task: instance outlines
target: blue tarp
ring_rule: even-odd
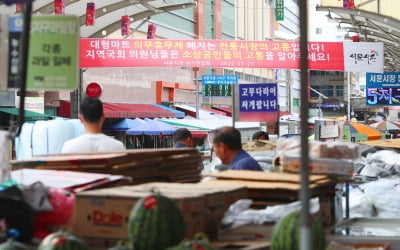
[[[103,130],[110,131],[124,131],[137,126],[146,122],[142,120],[137,118],[135,119],[125,118],[121,120],[114,123],[108,124],[103,127]]]
[[[167,107],[163,105],[158,104],[154,104],[152,105],[169,111],[175,113],[177,119],[178,118],[183,118],[185,117],[185,113],[181,111],[171,108]]]
[[[170,135],[174,133],[177,128],[177,127],[168,124],[157,120],[145,119],[145,123],[132,128],[127,130],[125,134],[132,135]]]

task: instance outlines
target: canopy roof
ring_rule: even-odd
[[[95,0],[96,14],[95,26],[85,26],[86,14],[86,7],[87,1],[69,0],[64,2],[66,6],[65,11],[66,14],[78,16],[80,20],[80,31],[81,37],[85,37],[102,38],[108,36],[121,28],[121,16],[128,15],[133,19],[133,22],[144,20],[154,15],[181,9],[195,7],[196,5],[194,0]],[[38,14],[45,15],[54,14],[54,0],[38,0],[33,2],[33,14]],[[0,3],[0,13],[10,15],[15,13],[15,5],[7,6],[4,4]]]
[[[317,6],[316,11],[324,11],[328,12],[327,17],[332,21],[336,21],[338,24],[350,26],[349,28],[346,28],[348,33],[352,33],[359,36],[361,42],[384,42],[385,66],[385,71],[400,71],[400,49],[399,45],[400,41],[400,21],[391,17],[376,13],[358,9],[345,9],[341,7],[321,6]]]

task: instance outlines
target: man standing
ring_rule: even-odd
[[[103,108],[102,102],[97,98],[90,97],[86,97],[80,105],[80,111],[79,118],[83,125],[85,129],[85,134],[73,139],[69,140],[65,142],[62,148],[62,153],[74,153],[97,152],[105,152],[122,151],[126,150],[124,144],[120,141],[113,138],[102,133],[102,126],[105,119],[104,117]]]
[[[178,148],[193,147],[192,142],[192,135],[190,131],[186,128],[178,128],[174,133],[172,137],[174,146],[172,147],[174,148]]]
[[[229,169],[236,170],[255,170],[262,171],[262,169],[256,160],[247,153],[242,148],[240,131],[233,127],[226,126],[215,130],[214,129],[213,149],[217,156],[223,164],[229,165]]]

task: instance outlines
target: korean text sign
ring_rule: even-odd
[[[344,52],[344,67],[346,71],[361,72],[368,72],[383,73],[384,69],[384,57],[383,53],[384,49],[384,46],[382,42],[343,42]]]
[[[60,15],[54,16],[34,16],[32,19],[30,35],[30,42],[28,64],[27,89],[44,89],[48,90],[67,89],[74,89],[78,81],[78,64],[79,24],[78,17],[74,16]]]
[[[21,16],[10,16],[8,25],[9,31],[8,52],[9,50],[8,61],[8,88],[16,88],[21,86],[20,71],[20,53],[19,48],[21,45],[21,35],[23,27],[23,20]]]
[[[276,112],[278,109],[278,101],[277,84],[270,84],[265,83],[263,84],[239,84],[239,98],[240,112]]]
[[[231,67],[252,68],[273,68],[300,69],[300,49],[299,42],[293,41],[259,41],[237,40],[188,40],[150,39],[144,40],[120,39],[82,38],[80,42],[80,68],[109,67],[220,67],[227,68]],[[362,72],[383,72],[383,43],[368,43],[358,42],[356,47],[352,43],[334,42],[308,42],[308,49],[309,70],[328,70]],[[371,51],[375,51],[370,59],[360,58],[360,55],[370,54]],[[346,53],[343,52],[346,47]]]
[[[376,73],[366,73],[366,105],[371,106],[389,106],[400,105],[400,72],[386,72],[382,74]]]
[[[298,42],[286,41],[259,41],[237,40],[174,40],[164,39],[160,40],[154,39],[141,40],[135,39],[111,39],[89,38],[80,38],[80,68],[109,67],[222,67],[227,68],[231,67],[252,68],[274,68],[297,69],[299,68],[300,47]],[[334,70],[343,71],[344,67],[343,58],[343,42],[310,42],[308,48],[308,54],[310,69],[319,70]]]
[[[211,96],[228,97],[232,96],[232,89],[231,85],[233,84],[237,84],[238,82],[238,77],[235,75],[203,75],[202,78],[202,95],[205,96]]]

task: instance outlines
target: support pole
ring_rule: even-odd
[[[22,39],[20,51],[22,51],[20,55],[20,63],[19,67],[20,73],[20,100],[18,120],[18,125],[17,123],[18,128],[16,136],[18,137],[21,133],[22,127],[25,121],[25,102],[27,79],[27,74],[28,68],[27,70],[28,64],[27,66],[29,52],[30,30],[31,25],[32,5],[32,1],[28,1],[24,6],[23,14],[23,26]]]
[[[351,88],[350,77],[350,73],[348,70],[347,75],[347,93],[348,91],[347,100],[347,118],[350,122],[351,116]]]
[[[196,119],[199,119],[200,118],[199,113],[199,69],[197,68],[196,72],[195,70],[195,74],[196,90]]]
[[[308,84],[308,31],[307,22],[308,24],[307,5],[308,1],[299,1],[300,39],[300,51],[301,97],[301,106],[300,108],[301,114],[301,187],[299,196],[300,196],[301,207],[300,220],[300,250],[312,250],[311,224],[309,214],[309,209],[310,205],[309,202],[310,198],[309,183],[309,159],[308,136],[308,105],[307,105],[309,93]]]

